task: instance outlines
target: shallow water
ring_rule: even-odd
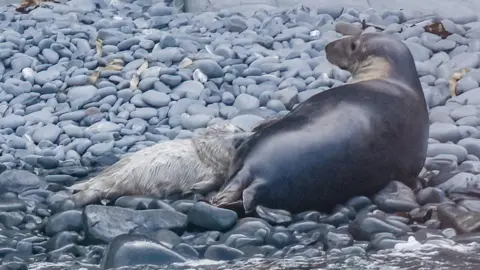
[[[476,243],[466,244],[459,244],[451,246],[447,245],[441,245],[421,244],[410,238],[409,243],[401,244],[397,244],[394,249],[384,250],[377,253],[371,253],[361,256],[347,257],[343,255],[333,254],[329,254],[314,258],[307,259],[303,258],[277,259],[251,259],[243,261],[227,262],[219,262],[206,260],[192,261],[183,264],[179,264],[164,266],[141,266],[116,268],[119,270],[124,270],[128,269],[137,270],[196,269],[212,270],[249,269],[261,270],[300,269],[356,269],[385,270],[395,269],[428,270],[433,269],[437,270],[456,269],[460,270],[480,269],[480,244]],[[80,265],[62,264],[38,263],[40,264],[32,264],[28,269],[35,270],[40,270],[79,269],[83,269],[87,270],[90,267],[81,267]],[[91,269],[99,269],[95,267]]]

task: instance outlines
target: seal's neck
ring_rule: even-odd
[[[376,79],[386,79],[390,77],[390,64],[385,58],[377,57],[372,56],[361,62],[352,67],[351,71],[352,75],[348,83],[357,83],[363,81],[371,80]]]
[[[352,75],[351,79],[346,83],[355,83],[365,81],[378,79],[379,80],[386,80],[395,83],[405,85],[412,89],[414,89],[417,94],[424,94],[417,74],[415,65],[406,59],[393,59],[389,57],[385,58],[385,57],[372,56],[352,67],[351,71]]]

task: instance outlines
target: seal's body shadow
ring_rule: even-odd
[[[370,196],[377,192],[393,180],[398,180],[412,187],[424,164],[427,150],[429,130],[427,105],[411,53],[402,41],[388,35],[375,33],[357,34],[328,43],[325,49],[328,61],[352,73],[352,80],[348,83],[317,94],[300,104],[285,116],[256,128],[253,135],[240,146],[229,170],[229,179],[211,202],[216,206],[228,208],[242,206],[246,213],[252,213],[258,205],[297,212],[311,210],[328,211],[338,204],[343,203],[353,196],[361,195]]]

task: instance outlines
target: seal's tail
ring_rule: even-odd
[[[121,192],[126,189],[121,187],[124,183],[118,179],[113,178],[103,175],[99,175],[89,180],[84,182],[74,184],[68,188],[73,193],[71,197],[77,207],[82,207],[88,204],[98,203],[103,200],[114,200],[120,196],[124,194],[128,194],[128,192]]]
[[[93,203],[100,201],[102,192],[100,190],[93,188],[95,185],[94,178],[83,182],[78,183],[66,188],[72,192],[71,198],[74,202],[77,207],[82,207],[88,204]]]

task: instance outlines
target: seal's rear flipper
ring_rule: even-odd
[[[92,204],[100,202],[101,198],[101,192],[96,190],[94,190],[88,189],[90,190],[81,191],[72,195],[71,198],[73,202],[74,202],[76,207],[82,207],[88,204]]]
[[[243,201],[240,200],[232,202],[218,205],[217,206],[217,207],[227,209],[234,211],[238,213],[244,213]]]
[[[69,190],[73,193],[80,191],[86,190],[90,187],[91,183],[90,181],[85,181],[83,182],[77,183],[72,185],[68,187],[65,188]]]
[[[238,171],[236,175],[223,187],[221,189],[218,193],[212,200],[212,205],[217,206],[223,205],[227,205],[241,200],[243,190],[248,187],[253,180],[253,176],[252,176],[248,167],[244,166],[240,171]]]

